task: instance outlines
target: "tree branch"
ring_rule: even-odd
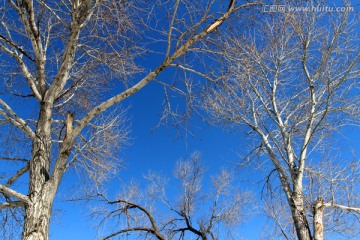
[[[22,158],[17,158],[5,157],[1,157],[0,155],[0,160],[11,161],[18,161],[27,162],[30,160]]]
[[[146,214],[152,226],[152,229],[147,228],[143,228],[141,229],[146,229],[153,234],[160,240],[166,240],[164,236],[161,234],[157,225],[156,221],[152,215],[147,209],[140,205],[120,199],[115,201],[110,201],[103,195],[99,195],[102,196],[109,204],[124,203],[130,207],[139,209],[140,210]],[[121,233],[125,230],[122,230],[115,234],[116,235]],[[133,231],[135,230],[130,230]],[[106,239],[108,238],[103,238]]]
[[[37,21],[35,18],[35,12],[34,5],[33,1],[29,0],[23,0],[19,6],[19,10],[18,12],[20,16],[22,22],[25,28],[26,33],[27,33],[32,44],[33,49],[35,54],[35,58],[37,73],[37,78],[36,89],[40,92],[41,100],[46,90],[45,73],[45,64],[46,54],[43,48],[39,30],[38,27]]]
[[[36,98],[37,99],[40,101],[41,101],[42,97],[38,90],[37,86],[35,82],[35,79],[22,59],[22,56],[20,55],[15,51],[10,50],[10,49],[5,46],[1,44],[0,45],[0,49],[3,49],[6,53],[15,58],[19,65],[25,78],[27,81],[31,90]]]
[[[5,116],[3,117],[13,125],[18,128],[25,133],[32,139],[36,138],[35,137],[35,133],[32,130],[23,119],[18,116],[10,107],[10,106],[5,103],[2,99],[0,99],[0,103],[11,116],[10,117],[7,113],[0,109],[0,115]]]
[[[26,57],[32,61],[35,62],[35,60],[28,54],[24,51],[22,47],[20,47],[12,41],[13,40],[8,39],[2,35],[0,33],[0,39],[1,39],[5,42],[12,46],[12,47],[20,52]]]
[[[8,202],[1,204],[0,205],[0,210],[8,208],[15,208],[22,207],[24,206],[24,202],[18,201],[14,201],[16,202]]]
[[[332,203],[331,202],[323,204],[324,207],[331,207],[347,211],[355,212],[359,214],[360,214],[360,208],[351,207],[343,205]]]
[[[5,186],[8,187],[12,184],[19,178],[29,170],[29,162],[28,164],[16,172],[17,173],[6,182]]]
[[[5,186],[1,184],[0,185],[0,192],[6,194],[6,195],[11,196],[17,199],[26,204],[30,204],[30,198],[29,200],[28,196],[22,194]]]
[[[50,11],[61,24],[67,28],[71,28],[70,27],[67,23],[63,21],[59,15],[57,14],[56,13],[53,8],[50,7],[45,3],[46,2],[41,0],[37,2],[41,3],[40,4]]]
[[[154,234],[154,230],[150,228],[140,227],[136,227],[132,228],[129,228],[121,230],[117,232],[111,234],[101,239],[104,240],[109,239],[116,236],[127,232],[136,231],[144,231],[149,233]],[[159,240],[167,240],[164,238],[160,238],[156,236]]]
[[[216,79],[213,79],[208,76],[207,75],[195,70],[191,68],[189,68],[179,64],[170,64],[171,67],[176,67],[182,69],[182,70],[194,73],[211,82],[216,82]]]

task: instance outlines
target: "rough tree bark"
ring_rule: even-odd
[[[312,236],[307,218],[306,219],[306,214],[304,204],[303,194],[301,192],[301,194],[294,192],[294,196],[290,199],[291,203],[290,203],[292,215],[294,220],[294,223],[296,230],[298,238],[304,240],[311,240]]]
[[[323,225],[323,221],[324,215],[323,217],[325,207],[324,206],[323,199],[319,197],[313,207],[314,214],[313,221],[314,236],[314,240],[323,240],[324,238]]]
[[[51,131],[52,109],[52,104],[46,103],[42,103],[41,106],[39,118],[36,128],[35,137],[32,148],[32,158],[30,161],[30,166],[29,199],[30,203],[25,208],[24,231],[23,229],[22,239],[47,239],[53,200],[56,192],[57,186],[53,186],[49,181],[51,143]]]

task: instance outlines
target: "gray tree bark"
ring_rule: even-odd
[[[51,140],[52,103],[41,103],[41,107],[35,135],[35,140],[33,141],[32,154],[32,158],[30,162],[30,171],[29,196],[30,202],[26,207],[23,231],[22,236],[22,240],[48,239],[49,233],[49,226],[53,200],[58,187],[50,180],[50,162]]]
[[[314,236],[314,240],[322,240],[324,239],[323,226],[323,220],[324,216],[323,216],[325,205],[324,207],[323,199],[319,197],[314,205],[314,213],[313,222]]]
[[[291,208],[292,216],[294,220],[294,223],[297,235],[299,240],[313,240],[312,236],[306,215],[305,211],[303,198],[303,194],[298,194],[294,193],[292,198],[291,201]]]

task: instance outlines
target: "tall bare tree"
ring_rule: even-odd
[[[111,201],[103,195],[94,197],[102,199],[110,206],[103,206],[95,210],[93,214],[100,218],[103,225],[108,222],[115,223],[114,231],[102,239],[110,239],[119,238],[130,233],[134,236],[139,236],[143,239],[157,239],[161,240],[172,239],[200,239],[204,240],[211,239],[237,239],[236,226],[243,220],[245,215],[250,213],[252,201],[252,195],[248,192],[242,192],[237,189],[233,173],[223,169],[217,176],[213,176],[211,188],[203,186],[206,169],[199,153],[195,152],[186,160],[179,160],[175,169],[174,174],[178,184],[172,184],[171,194],[167,185],[167,180],[157,174],[152,173],[145,177],[149,182],[148,190],[142,190],[135,184],[129,184],[120,195],[117,200]]]
[[[342,172],[328,173],[318,157],[322,152],[325,140],[345,125],[353,123],[359,113],[358,94],[360,68],[359,39],[355,33],[358,26],[356,19],[350,12],[336,13],[308,12],[295,12],[275,13],[264,16],[262,24],[258,23],[253,31],[231,36],[223,51],[225,56],[224,65],[228,66],[228,75],[221,80],[209,86],[207,94],[203,96],[201,106],[210,113],[213,120],[232,127],[249,129],[248,135],[259,142],[251,153],[264,161],[270,160],[273,169],[267,179],[272,179],[275,174],[281,187],[282,198],[289,208],[298,239],[324,239],[323,213],[324,209],[335,209],[347,212],[359,212],[357,198],[350,197],[344,200],[343,192],[335,190],[330,195],[327,187],[336,185],[342,179],[345,186],[351,182],[357,182],[358,167],[353,168],[356,174],[348,175],[344,178],[339,177]],[[329,158],[326,166],[332,169],[337,160]],[[311,185],[315,176],[324,179],[315,185]],[[286,227],[279,225],[286,238]],[[278,184],[273,183],[272,193]],[[347,168],[351,168],[352,164],[348,162],[343,165],[349,164]],[[326,178],[328,184],[324,184]],[[272,207],[279,203],[273,203]]]
[[[2,68],[0,109],[2,133],[9,132],[8,138],[3,134],[6,145],[2,151],[1,160],[24,163],[24,166],[13,165],[19,169],[6,179],[1,179],[0,190],[2,202],[0,206],[5,220],[12,216],[23,225],[22,239],[48,239],[51,214],[55,196],[64,174],[69,167],[78,164],[86,170],[85,175],[99,182],[103,181],[114,168],[117,162],[110,157],[120,140],[126,137],[127,130],[123,128],[123,119],[116,114],[106,119],[94,119],[113,106],[139,91],[168,67],[177,65],[184,55],[188,56],[193,51],[191,47],[203,44],[217,28],[236,11],[256,5],[256,2],[245,1],[236,6],[235,1],[230,1],[224,6],[215,1],[188,1],[182,0],[162,2],[99,0],[46,1],[38,0],[8,0],[1,3],[0,49]],[[135,57],[150,52],[161,52],[162,61],[148,72],[141,72],[140,67],[135,64]],[[28,176],[27,187],[12,185],[22,176]],[[23,209],[24,220],[17,218],[13,209]],[[147,60],[153,66],[155,57],[151,55]],[[156,42],[156,47],[151,43],[149,39]]]

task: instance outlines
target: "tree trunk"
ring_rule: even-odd
[[[308,222],[306,216],[304,208],[304,203],[302,194],[296,193],[294,193],[291,200],[291,207],[292,215],[297,234],[299,240],[312,240],[312,237]]]
[[[22,238],[24,240],[44,240],[48,239],[49,233],[49,225],[53,201],[57,188],[50,180],[50,165],[51,141],[51,130],[52,108],[52,104],[48,102],[43,102],[41,105],[39,117],[36,128],[35,139],[33,140],[32,153],[32,158],[30,162],[29,182],[29,194],[30,204],[26,207]]]
[[[316,203],[314,205],[314,217],[313,221],[314,227],[314,240],[322,240],[324,239],[323,228],[323,215],[324,209],[323,200],[322,198],[318,198]]]
[[[50,185],[46,185],[38,196],[31,199],[31,204],[26,208],[25,217],[24,227],[22,235],[22,240],[45,240],[49,239],[49,229],[51,213],[52,209],[52,205],[55,193],[54,189],[48,187]]]

